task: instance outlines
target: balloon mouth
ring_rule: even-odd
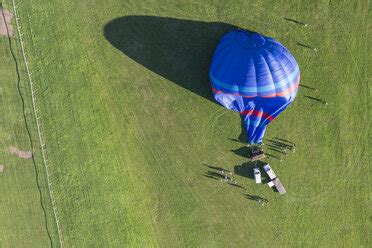
[[[236,33],[236,40],[238,44],[245,48],[252,49],[260,47],[264,45],[265,43],[265,38],[261,35],[257,33],[251,32],[244,30],[238,30],[240,31]]]

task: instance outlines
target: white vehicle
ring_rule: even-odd
[[[260,184],[262,182],[261,178],[261,174],[259,169],[258,167],[254,167],[254,168],[253,170],[256,183],[256,184]]]
[[[263,167],[266,173],[267,173],[270,178],[271,179],[275,179],[276,177],[276,175],[272,169],[269,164],[267,164]]]
[[[275,182],[271,181],[267,183],[270,188],[272,188],[274,185],[274,183]]]

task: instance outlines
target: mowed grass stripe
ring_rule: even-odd
[[[8,150],[11,146],[24,151],[30,151],[30,141],[26,130],[24,117],[22,111],[22,104],[17,85],[17,77],[15,65],[9,48],[8,37],[0,37],[1,78],[0,93],[1,97],[0,120],[0,142],[1,146],[0,153],[0,164],[4,165],[4,171],[0,176],[0,186],[2,190],[2,196],[0,200],[1,211],[0,216],[1,229],[0,234],[0,246],[5,247],[22,247],[37,246],[46,247],[50,246],[50,242],[47,232],[47,227],[51,234],[53,241],[56,234],[51,210],[49,212],[48,197],[45,179],[42,170],[42,164],[39,164],[40,154],[36,144],[35,156],[37,169],[39,174],[38,182],[41,187],[42,200],[37,187],[36,172],[32,160],[26,160],[10,154]],[[32,137],[36,139],[36,131],[33,120],[28,84],[25,76],[19,47],[17,42],[16,35],[11,39],[13,51],[19,64],[21,76],[20,89],[25,102],[25,113]],[[43,211],[40,200],[47,209],[46,216],[47,220],[45,220]],[[11,5],[4,5],[6,9],[11,10]]]

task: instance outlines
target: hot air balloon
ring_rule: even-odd
[[[251,144],[261,144],[267,125],[272,121],[285,109],[293,102],[297,93],[300,77],[300,71],[297,62],[288,50],[280,43],[274,39],[257,33],[239,29],[230,31],[222,37],[213,55],[209,73],[212,89],[215,100],[228,109],[239,112],[244,120],[248,141]]]

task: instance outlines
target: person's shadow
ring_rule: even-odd
[[[209,67],[212,55],[217,45],[219,40],[224,33],[233,29],[238,28],[230,24],[217,22],[206,22],[165,17],[149,16],[123,16],[108,22],[104,27],[104,36],[113,46],[138,63],[167,79],[205,98],[213,101],[211,88],[209,81]]]

